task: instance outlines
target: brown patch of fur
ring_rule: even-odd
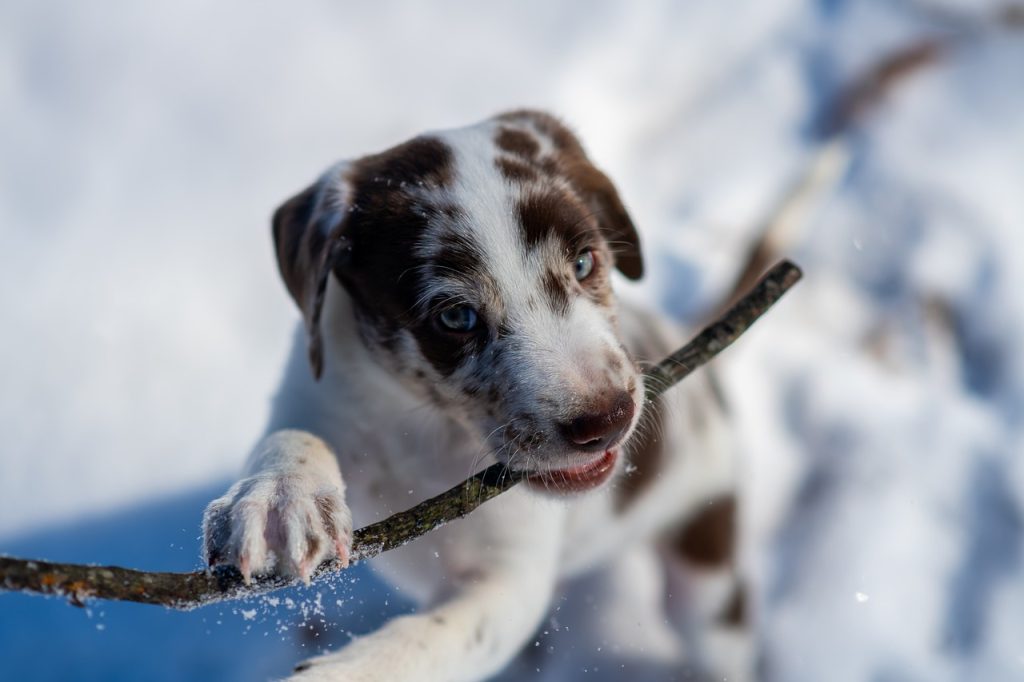
[[[351,236],[353,255],[349,266],[335,271],[356,304],[359,321],[373,330],[373,337],[385,346],[404,329],[411,333],[424,356],[441,375],[451,374],[466,357],[479,350],[481,334],[452,334],[438,328],[420,305],[420,292],[433,264],[453,268],[460,273],[477,259],[471,245],[455,236],[442,241],[440,252],[434,262],[419,254],[416,247],[422,241],[429,223],[455,221],[461,218],[461,209],[448,203],[433,203],[422,191],[448,186],[454,177],[452,150],[438,138],[420,137],[376,155],[365,157],[353,165],[353,211],[348,218],[345,229]]]
[[[639,279],[643,273],[643,264],[640,252],[639,239],[636,229],[618,194],[610,180],[584,157],[566,156],[561,165],[570,182],[587,201],[614,253],[616,266],[623,274],[632,279]]]
[[[364,157],[357,162],[360,176],[364,182],[380,183],[392,188],[400,189],[407,185],[431,188],[443,188],[450,185],[454,175],[452,152],[448,145],[438,138],[427,136],[421,136],[374,155]]]
[[[498,120],[512,123],[529,123],[537,130],[549,138],[557,150],[567,152],[582,153],[582,148],[578,140],[568,127],[555,117],[545,112],[526,109],[521,109],[504,113],[498,117]]]
[[[734,548],[737,505],[735,495],[727,494],[712,500],[694,517],[682,529],[674,542],[679,554],[692,563],[704,567],[720,567],[728,563],[732,559]]]
[[[527,163],[512,158],[500,157],[495,162],[499,171],[505,179],[515,182],[526,182],[538,179],[538,173],[536,169]]]
[[[317,215],[320,194],[337,191],[336,186],[315,184],[283,204],[274,214],[273,231],[280,269],[287,288],[303,313],[309,335],[310,357],[314,375],[319,377],[322,367],[322,343],[319,330],[319,319],[330,274],[333,270],[359,304],[391,290],[398,281],[401,270],[412,266],[412,246],[420,236],[429,216],[410,193],[414,188],[447,187],[453,179],[452,150],[438,138],[420,137],[378,154],[365,157],[353,163],[347,177],[354,195],[350,206],[334,206],[329,195],[321,199],[322,215]],[[390,316],[378,306],[362,305],[362,319],[384,320]],[[374,332],[385,342],[401,317],[391,315],[393,322]],[[390,312],[409,310],[396,301]],[[386,242],[389,253],[379,253]],[[387,239],[378,238],[380,233],[387,233]],[[376,238],[366,238],[371,231]],[[353,208],[351,213],[338,212]],[[374,267],[375,261],[384,267]]]
[[[288,289],[303,315],[308,335],[308,352],[313,374],[317,379],[321,375],[323,358],[322,341],[319,323],[329,277],[335,261],[344,260],[348,245],[340,229],[340,221],[329,211],[317,216],[317,203],[321,188],[317,183],[289,200],[276,211],[271,222],[280,271]],[[323,191],[337,191],[332,186]]]
[[[726,625],[737,627],[742,627],[748,624],[748,610],[746,589],[743,584],[738,582],[734,587],[731,597],[719,617],[720,622]]]
[[[448,232],[437,237],[440,244],[439,252],[432,258],[433,267],[441,274],[447,277],[456,276],[474,283],[481,274],[481,267],[483,256],[478,245],[465,235],[454,232]]]
[[[314,236],[308,226],[312,218],[318,188],[315,184],[291,198],[276,210],[272,221],[278,266],[287,289],[301,310],[306,313],[308,301],[307,296],[310,286],[309,277],[316,271],[315,250],[310,248],[309,240]]]
[[[515,110],[497,117],[499,121],[532,125],[536,130],[550,139],[555,149],[553,156],[539,160],[540,167],[549,174],[561,177],[568,181],[596,219],[615,254],[616,267],[630,279],[639,279],[643,273],[643,264],[637,231],[614,186],[605,174],[591,163],[578,139],[569,128],[556,118],[543,112],[528,110]]]
[[[500,127],[495,139],[496,144],[504,151],[528,160],[535,159],[541,147],[535,137],[526,131],[505,127]]]
[[[552,310],[565,315],[569,307],[570,297],[569,281],[564,274],[549,269],[545,274],[542,281],[542,289],[549,300]]]
[[[550,237],[560,238],[568,247],[577,242],[588,232],[592,231],[593,227],[586,209],[570,194],[553,190],[541,192],[531,192],[517,203],[518,216],[523,233],[524,242],[528,248],[534,248]]]
[[[616,508],[619,512],[627,510],[657,478],[659,472],[664,462],[665,452],[662,440],[661,426],[664,413],[664,402],[660,398],[645,406],[642,426],[629,443],[629,461],[635,468],[623,478],[617,491]]]

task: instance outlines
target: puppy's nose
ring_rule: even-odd
[[[616,441],[629,426],[633,418],[635,407],[629,394],[622,390],[613,396],[602,409],[588,411],[559,426],[566,440],[583,450],[594,452],[603,451],[612,443]]]

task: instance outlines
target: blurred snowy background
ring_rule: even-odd
[[[746,448],[746,564],[755,579],[765,680],[806,681],[1024,680],[1024,22],[1024,5],[982,0],[706,0],[699,2],[336,3],[157,3],[6,0],[0,11],[0,552],[159,569],[195,568],[201,509],[232,478],[262,425],[297,314],[278,279],[270,247],[269,214],[335,159],[378,150],[424,130],[461,125],[510,107],[539,106],[563,115],[618,184],[644,235],[650,277],[624,294],[649,300],[684,322],[697,323],[727,293],[769,214],[818,155],[837,96],[887,56],[915,45],[941,43],[937,56],[901,79],[833,144],[829,179],[803,205],[803,220],[777,243],[806,269],[807,280],[722,362]],[[361,570],[354,577],[268,602],[213,607],[185,614],[132,605],[96,604],[84,612],[56,601],[0,593],[0,679],[93,680],[268,679],[328,640],[336,644],[404,605]]]

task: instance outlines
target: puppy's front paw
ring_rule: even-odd
[[[281,575],[297,577],[308,583],[312,573],[322,561],[336,557],[347,567],[352,539],[351,513],[344,500],[344,488],[340,481],[327,483],[308,472],[290,469],[274,469],[240,480],[223,496],[210,503],[204,515],[204,557],[209,565],[228,564],[236,566],[248,584],[254,575],[275,571]]]

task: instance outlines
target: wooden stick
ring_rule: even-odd
[[[213,569],[188,573],[151,572],[115,567],[57,563],[0,556],[0,589],[66,596],[73,604],[82,605],[86,599],[109,599],[161,605],[179,609],[189,609],[221,601],[258,595],[290,585],[296,581],[273,576],[257,577],[250,586],[244,584],[241,574],[232,567],[220,566]],[[441,494],[385,519],[355,531],[351,556],[352,562],[364,560],[403,545],[440,526],[467,515],[480,505],[515,486],[527,474],[496,463]],[[801,277],[800,269],[789,261],[782,261],[765,274],[752,290],[693,340],[644,374],[647,400],[651,400],[707,362],[731,344],[792,287]],[[327,560],[316,569],[313,579],[341,568],[335,560]]]

